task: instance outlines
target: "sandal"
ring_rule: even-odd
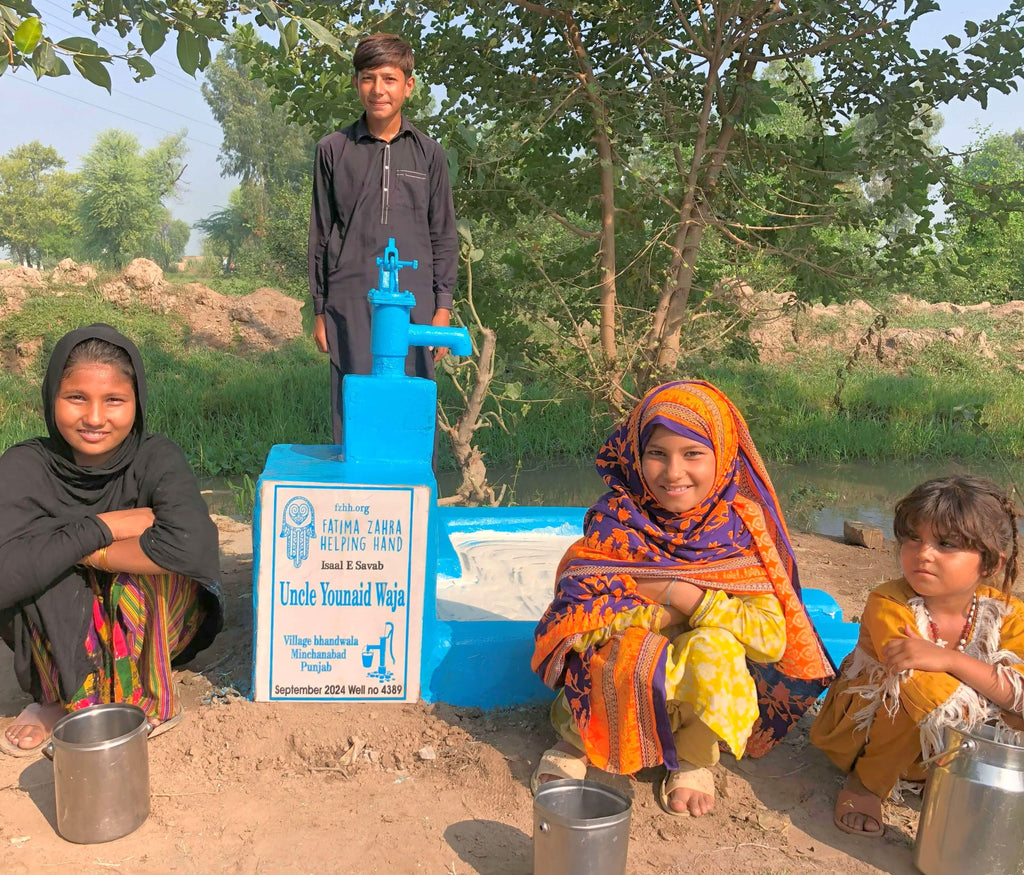
[[[180,705],[175,714],[166,720],[154,725],[150,723],[150,730],[147,738],[152,739],[168,731],[176,726],[183,719],[184,713],[184,707]]]
[[[693,816],[689,810],[678,811],[672,808],[670,804],[671,793],[680,789],[687,789],[715,797],[715,786],[713,773],[706,767],[698,767],[681,761],[679,770],[668,770],[659,783],[658,798],[659,804],[664,811],[672,816],[687,817]]]
[[[858,836],[876,838],[881,836],[884,831],[884,825],[881,799],[873,794],[868,793],[862,794],[843,788],[838,795],[833,818],[835,826],[845,833]],[[851,813],[858,813],[877,822],[878,828],[874,830],[862,829],[856,829],[842,822],[841,817]]]
[[[541,775],[550,775],[558,779],[570,779],[581,780],[585,779],[588,767],[587,759],[556,748],[550,748],[544,752],[538,765],[532,774],[530,783],[531,791],[535,795],[541,783],[539,779]]]

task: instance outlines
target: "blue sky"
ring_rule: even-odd
[[[30,70],[0,76],[0,155],[18,145],[36,140],[56,148],[74,171],[101,131],[114,127],[133,132],[144,147],[150,147],[169,134],[187,129],[187,166],[178,200],[169,204],[174,215],[190,224],[225,205],[235,181],[221,176],[217,157],[221,140],[221,132],[200,93],[201,74],[194,80],[178,68],[171,39],[152,60],[157,76],[138,85],[119,63],[112,67],[113,96],[75,75],[36,81]],[[982,124],[994,131],[1012,131],[1024,124],[1024,94],[1002,95],[993,91],[987,111],[974,104],[957,103],[941,108],[945,123],[938,139],[950,149],[960,150],[976,138],[972,128]],[[937,45],[947,32],[959,33],[965,17],[979,22],[994,16],[1006,6],[997,0],[975,0],[969,2],[941,0],[942,11],[925,16],[915,37],[920,47]],[[82,20],[73,18],[69,3],[58,0],[34,0],[49,30],[60,39],[73,35],[90,35]],[[199,253],[200,233],[194,229],[187,252]],[[100,43],[112,50],[116,44],[116,34],[99,36]]]

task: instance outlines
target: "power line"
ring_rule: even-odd
[[[8,74],[5,79],[15,82],[22,82],[54,94],[63,99],[73,101],[128,120],[136,124],[145,125],[166,133],[174,135],[178,133],[169,129],[117,111],[78,97],[73,96],[43,85],[37,81],[20,79],[16,76]],[[205,141],[186,133],[185,139],[195,143],[219,150],[220,146]]]
[[[205,126],[217,131],[221,132],[220,126],[212,123],[186,114],[162,105],[135,96],[119,89],[117,93],[119,97],[129,99],[158,110],[161,112],[172,114],[197,124]],[[191,89],[189,93],[195,93]],[[168,83],[173,85],[176,83]]]

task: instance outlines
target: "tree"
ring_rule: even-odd
[[[151,254],[159,249],[156,242],[167,216],[163,201],[174,193],[184,167],[183,158],[186,151],[183,133],[166,138],[152,149],[141,152],[137,138],[123,131],[109,130],[100,134],[89,153],[85,156],[81,173],[79,213],[85,249],[89,256],[114,266],[123,266],[134,257]]]
[[[935,284],[948,299],[965,304],[987,301],[1000,302],[1019,297],[1024,289],[1024,131],[984,135],[972,144],[949,182],[951,230]]]
[[[111,91],[111,79],[107,67],[116,59],[124,61],[131,69],[137,82],[153,76],[156,70],[143,54],[152,55],[162,47],[169,33],[176,32],[176,53],[180,67],[191,76],[210,62],[209,41],[223,39],[227,32],[224,22],[229,8],[228,3],[217,3],[199,10],[188,0],[115,2],[91,3],[86,0],[76,0],[71,4],[74,15],[83,17],[97,33],[105,27],[114,29],[121,38],[129,37],[122,52],[110,52],[93,39],[75,36],[57,41],[46,32],[44,17],[30,0],[8,0],[0,5],[0,75],[27,66],[37,77],[69,75],[68,60],[86,80]]]
[[[235,263],[237,255],[242,246],[252,237],[255,225],[259,218],[247,203],[250,199],[246,197],[244,187],[238,187],[230,193],[228,207],[218,210],[201,220],[195,223],[195,227],[202,231],[212,245],[214,254],[227,258],[229,263]]]
[[[229,46],[218,54],[206,71],[206,80],[201,87],[202,93],[213,115],[222,128],[223,138],[219,160],[225,176],[237,176],[263,189],[297,185],[306,178],[313,158],[313,138],[304,128],[288,120],[287,111],[271,102],[271,92],[263,80],[251,77],[249,67],[241,61],[233,48]]]
[[[416,46],[418,71],[428,81],[450,85],[435,122],[459,151],[462,206],[512,228],[523,219],[556,223],[578,240],[572,268],[585,253],[591,266],[576,286],[590,289],[601,331],[592,380],[614,397],[635,384],[638,390],[675,371],[692,301],[728,270],[767,256],[849,287],[880,277],[932,239],[931,190],[953,166],[949,156],[935,153],[928,137],[935,106],[952,99],[986,100],[988,89],[1013,90],[1024,72],[1024,0],[1010,0],[1006,12],[983,24],[965,23],[966,41],[950,34],[946,48],[917,51],[908,39],[912,24],[936,8],[932,0],[842,0],[824,5],[818,0],[722,0],[705,4],[679,4],[666,0],[537,3],[532,0],[429,2],[416,20],[351,0],[314,7],[310,15],[339,35],[348,27],[400,30]],[[296,118],[321,117],[341,96],[348,59],[300,38],[287,57],[267,46],[258,65]],[[810,232],[827,228],[878,242],[868,257]],[[805,123],[788,131],[769,124],[786,103],[796,107]],[[622,292],[631,295],[636,308],[624,309]],[[865,202],[865,191],[874,184],[875,199]]]
[[[165,210],[163,219],[160,223],[152,242],[150,252],[150,257],[166,270],[172,265],[181,261],[191,234],[191,229],[185,221],[173,218],[169,210]]]
[[[289,120],[285,109],[271,103],[271,91],[262,80],[254,77],[231,45],[221,52],[208,69],[202,92],[224,134],[219,160],[224,174],[242,176],[242,185],[232,193],[230,205],[196,224],[208,235],[216,251],[226,255],[232,264],[244,246],[246,252],[243,260],[246,272],[273,272],[279,279],[294,279],[299,265],[305,272],[305,246],[308,233],[309,173],[313,157],[313,139],[306,128]],[[298,212],[294,209],[296,201],[302,202]]]
[[[46,30],[45,18],[30,0],[8,0],[0,5],[0,74],[29,67],[37,77],[69,75],[68,59],[83,78],[110,91],[111,81],[107,67],[117,59],[126,63],[138,82],[153,76],[156,70],[143,54],[151,56],[162,48],[173,31],[177,61],[184,72],[191,76],[211,63],[211,43],[227,39],[229,22],[237,23],[238,16],[251,17],[258,26],[278,27],[283,52],[296,44],[300,26],[317,40],[334,49],[341,48],[337,37],[308,15],[307,3],[297,2],[214,0],[199,5],[191,0],[117,0],[72,0],[72,12],[89,23],[95,35],[105,29],[114,30],[125,46],[113,53],[88,37],[72,37],[56,41]],[[356,31],[346,26],[351,36]]]
[[[55,149],[35,141],[14,148],[0,159],[0,245],[9,248],[15,261],[40,267],[44,258],[50,256],[62,257],[71,253],[65,248],[74,237],[74,215],[76,203],[75,176],[64,170],[66,163]]]

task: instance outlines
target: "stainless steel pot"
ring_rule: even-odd
[[[131,833],[147,819],[150,807],[148,748],[149,725],[143,710],[135,705],[114,703],[96,705],[64,715],[54,727],[51,740],[44,748],[44,753],[53,761],[57,828],[63,838],[75,843],[96,843],[109,841]]]
[[[626,868],[631,812],[631,800],[613,788],[593,781],[561,779],[541,784],[534,798],[534,875],[624,875]]]
[[[932,758],[933,770],[927,781],[915,846],[914,863],[926,875],[1020,875],[1024,870],[1024,748],[996,741],[994,726],[980,726],[968,732],[946,729],[946,751]]]

